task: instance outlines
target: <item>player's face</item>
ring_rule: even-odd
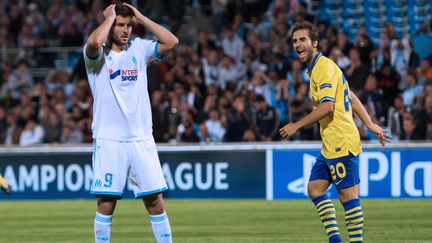
[[[304,29],[301,29],[294,32],[292,42],[293,42],[293,46],[298,55],[300,61],[309,65],[311,64],[312,60],[316,54],[317,50],[316,51],[317,42],[312,42],[308,34],[308,30]]]
[[[116,16],[115,24],[114,25],[111,31],[111,40],[115,45],[119,46],[123,46],[127,45],[132,31],[132,18],[130,17],[125,17],[118,15],[120,16]]]

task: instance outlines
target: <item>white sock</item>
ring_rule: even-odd
[[[103,215],[96,212],[96,214],[94,224],[94,231],[95,243],[110,243],[111,235],[111,233],[112,215]]]
[[[152,224],[153,233],[155,238],[158,243],[172,243],[172,238],[171,229],[168,218],[166,212],[163,213],[159,215],[150,215],[151,224]]]

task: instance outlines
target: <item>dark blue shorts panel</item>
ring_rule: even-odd
[[[358,163],[358,156],[355,156],[350,153],[348,156],[332,159],[327,159],[321,155],[317,158],[316,162],[313,167],[311,172],[310,181],[321,179],[326,180],[334,184],[337,190],[339,190],[353,186],[360,182],[359,176]]]
[[[311,174],[309,180],[310,181],[321,179],[329,181],[330,183],[332,182],[331,177],[330,171],[327,165],[326,160],[324,156],[320,155],[316,160],[316,161],[311,170]]]

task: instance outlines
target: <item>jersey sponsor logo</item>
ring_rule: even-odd
[[[136,81],[138,76],[138,71],[136,70],[121,70],[121,73],[122,77],[121,81]]]
[[[121,76],[121,81],[137,81],[138,74],[138,70],[134,69],[130,70],[120,70],[114,71],[111,69],[109,69],[110,77],[111,80],[117,78],[120,74]]]
[[[109,69],[110,78],[111,80],[116,78],[116,77],[120,75],[121,70],[114,71],[111,69]]]

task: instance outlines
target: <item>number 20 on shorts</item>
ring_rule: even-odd
[[[338,178],[342,179],[345,178],[346,174],[346,170],[344,164],[342,162],[338,162],[337,164],[336,162],[336,166],[332,165],[330,165],[330,171],[332,176],[332,180],[334,181]]]

